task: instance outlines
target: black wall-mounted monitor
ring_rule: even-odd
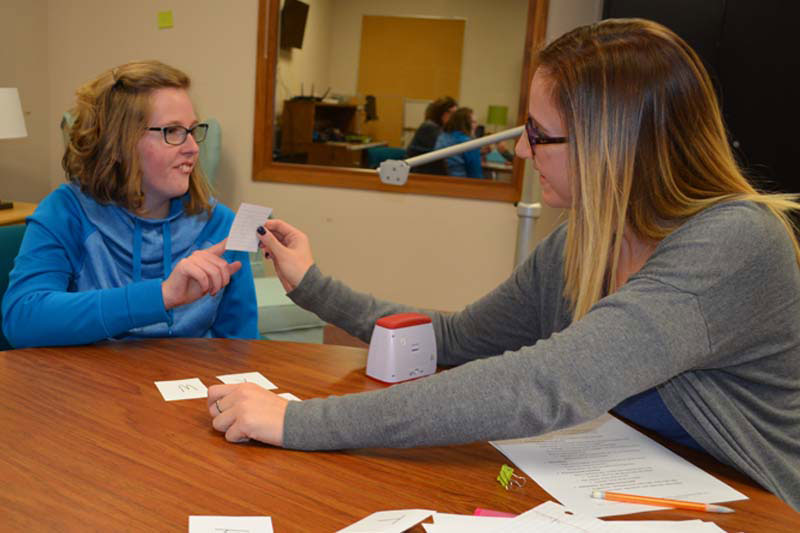
[[[309,5],[298,0],[286,0],[281,12],[280,43],[280,48],[286,50],[293,48],[302,48],[306,22],[309,9]]]

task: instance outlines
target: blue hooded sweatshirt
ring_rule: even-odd
[[[160,286],[180,260],[227,237],[235,214],[225,206],[215,202],[211,214],[186,215],[183,207],[184,197],[172,199],[168,217],[161,219],[145,219],[115,205],[102,205],[83,193],[75,184],[64,184],[46,197],[28,220],[25,235],[3,301],[3,331],[13,347],[86,344],[106,339],[169,337],[207,337],[258,338],[257,306],[253,279],[247,252],[225,252],[223,258],[229,262],[239,260],[243,265],[226,287],[214,296],[207,295],[192,303],[166,311]]]
[[[451,176],[467,177],[472,178],[483,178],[480,149],[475,148],[447,158],[446,161],[447,174]],[[460,131],[443,132],[438,135],[434,150],[437,150],[469,141],[472,138]]]

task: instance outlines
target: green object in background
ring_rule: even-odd
[[[167,11],[157,12],[157,19],[158,29],[166,29],[173,28],[173,14],[171,10]]]
[[[487,117],[487,124],[499,126],[504,126],[507,124],[508,114],[508,110],[507,106],[499,105],[490,105],[488,110]]]

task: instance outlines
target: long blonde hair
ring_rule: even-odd
[[[800,207],[792,195],[764,195],[751,186],[738,166],[727,141],[726,133],[713,85],[697,54],[678,36],[663,26],[643,19],[612,19],[574,29],[540,51],[537,63],[552,83],[552,97],[568,128],[569,163],[573,204],[569,212],[565,257],[565,295],[572,308],[574,321],[580,319],[604,294],[614,290],[625,223],[643,240],[659,241],[671,233],[688,218],[721,201],[750,200],[766,206],[782,222],[794,245],[795,253],[800,264],[800,249],[787,213]]]
[[[136,144],[146,131],[148,118],[151,110],[150,97],[155,90],[163,88],[189,89],[190,78],[180,70],[154,60],[131,62],[106,71],[77,90],[75,107],[70,110],[75,120],[69,131],[69,140],[61,163],[68,180],[79,185],[82,191],[100,203],[114,203],[136,213],[143,205],[142,175]],[[210,210],[210,186],[199,165],[195,165],[189,178],[189,198],[185,209],[190,215]]]

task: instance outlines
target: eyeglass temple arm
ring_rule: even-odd
[[[378,171],[381,182],[388,184],[401,186],[406,183],[411,168],[442,159],[470,150],[483,147],[488,145],[519,137],[524,132],[524,125],[513,128],[444,148],[409,158],[402,160],[384,160],[379,166]]]

